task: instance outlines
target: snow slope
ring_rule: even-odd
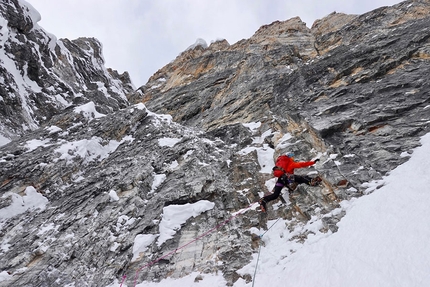
[[[338,232],[329,236],[318,234],[306,242],[302,248],[290,256],[283,258],[277,257],[277,250],[285,248],[275,232],[269,232],[263,238],[268,244],[262,250],[256,278],[255,286],[264,286],[264,282],[271,282],[271,286],[352,286],[400,286],[430,286],[430,246],[427,241],[430,236],[430,210],[428,206],[430,202],[430,133],[421,139],[423,146],[416,149],[409,161],[395,169],[384,179],[385,185],[371,194],[343,204],[347,214],[338,224],[339,228]],[[239,283],[234,286],[250,286],[250,284]]]
[[[338,224],[340,230],[333,234],[320,232],[322,218],[313,218],[305,225],[298,228],[314,231],[303,244],[293,240],[296,230],[290,231],[285,227],[288,222],[281,219],[268,222],[269,230],[251,230],[255,233],[259,231],[262,242],[259,255],[255,253],[251,263],[238,272],[243,275],[250,274],[255,281],[246,283],[244,279],[239,279],[233,287],[293,286],[298,287],[316,286],[321,287],[374,287],[413,287],[430,286],[430,245],[427,241],[430,237],[430,210],[428,206],[430,202],[430,133],[421,138],[422,146],[416,149],[408,161],[391,172],[384,180],[384,184],[380,189],[381,182],[368,183],[370,193],[360,198],[342,202],[341,207],[332,212],[346,211],[346,214]],[[139,287],[200,286],[227,286],[221,275],[200,274],[194,273],[180,279],[167,279],[157,283],[144,282],[135,285]],[[124,283],[116,282],[108,287],[128,286]],[[201,280],[194,280],[197,276]]]

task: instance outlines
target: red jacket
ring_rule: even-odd
[[[300,162],[296,162],[291,158],[285,155],[280,155],[277,160],[275,164],[276,166],[273,173],[275,177],[279,177],[283,174],[285,173],[294,174],[294,169],[297,168],[301,168],[311,166],[316,162],[312,161]]]

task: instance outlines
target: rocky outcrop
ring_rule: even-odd
[[[191,51],[186,51],[171,63],[160,70],[129,99],[135,102],[142,102],[153,111],[171,114],[175,121],[201,128],[209,131],[240,122],[262,121],[274,131],[293,134],[297,137],[302,137],[319,151],[324,153],[333,147],[341,155],[356,154],[357,164],[384,174],[406,159],[401,154],[409,151],[418,144],[417,138],[428,130],[428,85],[422,76],[428,73],[429,29],[429,1],[406,1],[392,7],[383,7],[362,15],[349,15],[333,13],[315,23],[310,29],[298,18],[263,26],[250,39],[241,41],[233,45],[224,44],[206,48],[198,47]]]
[[[340,202],[371,192],[380,185],[382,176],[406,160],[422,134],[429,133],[430,107],[426,77],[428,73],[430,22],[428,1],[406,1],[392,7],[384,7],[362,15],[332,13],[309,28],[298,18],[276,22],[262,27],[250,38],[231,45],[226,41],[217,41],[207,47],[198,42],[152,76],[147,84],[133,92],[128,77],[104,68],[99,43],[96,39],[56,40],[37,26],[37,12],[17,0],[10,0],[1,5],[2,21],[1,53],[16,61],[16,71],[3,62],[1,68],[7,82],[0,84],[0,91],[9,89],[11,93],[3,93],[6,131],[19,128],[10,125],[14,118],[33,125],[18,138],[0,149],[0,273],[4,279],[0,286],[106,286],[123,280],[130,287],[134,282],[157,281],[167,277],[177,278],[194,272],[223,274],[228,286],[240,279],[250,282],[252,275],[238,272],[258,250],[258,235],[251,231],[256,228],[268,229],[267,220],[283,217],[292,236],[284,239],[303,243],[311,233],[337,231],[337,223],[345,213]],[[287,151],[294,151],[298,160],[321,158],[320,162],[311,168],[296,172],[323,176],[323,185],[318,187],[300,186],[283,204],[275,201],[264,215],[251,205],[275,184],[270,173],[274,157]],[[171,237],[162,240],[167,208],[185,208],[202,202],[211,204],[171,230]],[[36,98],[41,100],[39,109],[21,111],[29,99]],[[28,66],[20,57],[20,49],[28,49],[26,60],[41,59]],[[42,106],[51,96],[53,112]],[[17,35],[18,42],[10,40],[10,35]],[[17,109],[19,117],[9,113]],[[192,242],[192,248],[180,248]]]
[[[157,234],[159,218],[165,205],[191,203],[206,199],[216,203],[216,208],[197,218],[198,225],[184,228],[181,233],[190,236],[217,224],[228,216],[226,205],[231,209],[238,203],[229,194],[234,193],[233,182],[228,181],[229,173],[226,162],[232,152],[224,143],[207,139],[200,133],[173,123],[169,118],[152,114],[142,104],[113,113],[109,116],[88,120],[80,114],[54,117],[51,122],[54,126],[39,129],[29,138],[24,138],[21,145],[9,144],[2,149],[1,178],[1,190],[5,200],[12,200],[15,193],[21,195],[24,200],[30,186],[49,201],[49,207],[44,210],[32,210],[11,218],[1,226],[3,243],[9,246],[2,256],[0,269],[15,272],[8,285],[33,286],[31,282],[38,282],[36,286],[60,286],[73,283],[82,286],[92,286],[94,281],[101,286],[107,286],[122,272],[129,270],[129,276],[143,261],[131,261],[133,243],[137,234]],[[245,239],[240,237],[235,240],[217,238],[220,256],[233,244],[245,244]],[[146,278],[158,279],[170,273],[174,265],[169,268],[159,268],[140,274]],[[178,243],[174,240],[159,247],[154,243],[151,253],[160,255]],[[211,254],[216,247],[212,242],[213,238],[200,244],[201,251]],[[165,181],[154,191],[152,186],[155,176],[165,174]],[[28,148],[35,136],[43,141],[42,145],[32,150]],[[162,139],[177,139],[174,147],[162,145]],[[199,263],[194,262],[195,268],[203,270],[209,268],[205,260]],[[22,274],[14,271],[22,267],[29,269]],[[175,261],[174,256],[166,261],[168,266]],[[190,260],[181,253],[178,258]],[[190,266],[186,266],[183,272],[191,271]],[[211,270],[217,271],[215,263]]]
[[[105,68],[99,41],[93,38],[82,38],[71,41],[66,39],[58,41],[55,36],[44,31],[37,23],[41,18],[39,13],[29,4],[16,0],[7,0],[0,2],[0,48],[1,60],[0,73],[3,80],[0,84],[0,96],[3,103],[0,108],[0,123],[2,135],[9,139],[23,134],[27,131],[35,129],[48,121],[52,116],[73,105],[93,101],[101,113],[106,113],[126,107],[128,103],[126,95],[134,90],[127,72],[121,76],[116,73]]]

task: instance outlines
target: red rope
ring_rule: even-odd
[[[211,229],[187,243],[168,253],[167,254],[152,261],[139,268],[136,272],[134,283],[134,287],[136,287],[137,280],[139,272],[145,268],[146,268],[171,255],[193,243],[197,241],[225,225],[236,217],[244,212],[250,208],[251,208],[254,203],[251,203],[248,207],[238,212],[232,216],[228,219]],[[120,286],[121,287],[124,282],[126,278],[125,274],[121,283]]]

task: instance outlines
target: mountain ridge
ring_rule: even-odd
[[[0,5],[2,76],[9,81],[0,84],[0,94],[4,102],[1,111],[1,132],[13,140],[0,148],[1,242],[0,274],[6,277],[0,286],[18,285],[23,286],[107,286],[126,277],[125,283],[156,281],[169,277],[178,278],[188,274],[222,273],[229,287],[240,279],[250,282],[253,275],[238,272],[258,251],[254,228],[268,229],[268,220],[279,218],[287,220],[286,228],[296,233],[286,240],[302,243],[315,232],[334,234],[345,211],[340,203],[372,192],[382,185],[383,176],[407,160],[421,137],[429,131],[430,115],[429,87],[425,80],[429,67],[429,1],[405,1],[392,7],[383,7],[361,15],[330,14],[307,28],[299,17],[262,26],[251,38],[230,45],[225,39],[207,46],[195,45],[153,75],[145,85],[135,89],[127,75],[105,68],[100,43],[95,39],[57,40],[37,25],[37,11],[19,0],[7,0]],[[322,187],[299,187],[292,197],[285,196],[286,204],[275,202],[265,215],[253,208],[196,243],[192,249],[176,253],[172,251],[224,222],[271,190],[275,182],[270,172],[275,156],[293,150],[298,160],[321,159],[316,166],[296,173],[323,176]],[[171,238],[158,245],[156,239],[166,235],[160,226],[166,207],[186,208],[188,203],[212,202],[214,206],[172,229]],[[140,267],[165,254],[170,254],[146,270]],[[25,209],[15,214],[10,211],[20,201]],[[139,249],[137,239],[143,237],[150,240]],[[35,195],[41,203],[35,207],[28,203]],[[11,70],[5,61],[13,61],[17,68]],[[308,227],[313,224],[322,227],[317,230]]]
[[[81,38],[71,41],[67,39],[58,39],[53,35],[48,33],[36,23],[42,18],[39,13],[28,3],[15,0],[8,0],[1,3],[2,27],[2,36],[1,51],[3,63],[1,74],[5,81],[0,88],[0,94],[5,104],[0,108],[0,124],[3,136],[10,139],[23,134],[28,130],[33,130],[49,120],[54,115],[72,105],[92,101],[96,103],[101,112],[107,112],[117,110],[128,105],[126,94],[134,89],[127,72],[119,76],[117,72],[105,68],[101,50],[101,43],[95,38]]]

